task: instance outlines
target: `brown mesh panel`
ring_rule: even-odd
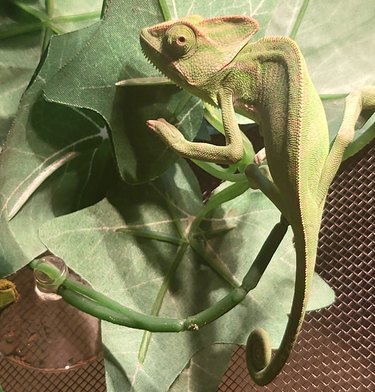
[[[35,293],[33,273],[30,268],[25,267],[11,278],[16,284],[21,297],[17,303],[10,306],[0,313],[0,351],[4,356],[0,356],[0,384],[6,392],[46,392],[53,391],[70,392],[74,391],[81,392],[105,392],[104,366],[101,357],[100,328],[98,320],[79,311],[62,300],[54,301],[44,301]]]

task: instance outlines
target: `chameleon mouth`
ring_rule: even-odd
[[[148,63],[152,65],[154,69],[161,73],[165,76],[167,77],[167,76],[156,64],[154,60],[151,60],[151,56],[154,59],[160,56],[160,54],[154,49],[146,43],[145,45],[142,41],[141,39],[141,50]],[[154,52],[152,56],[150,53],[151,51]],[[147,44],[147,49],[146,47]]]
[[[173,68],[167,65],[170,64],[173,62],[168,56],[163,54],[153,46],[150,42],[152,38],[151,34],[143,29],[140,36],[141,51],[148,62],[160,73],[180,88],[185,88],[180,82],[179,78],[173,77]]]
[[[151,65],[165,76],[168,76],[160,69],[162,68],[158,65],[160,64],[162,60],[162,56],[160,52],[156,49],[155,49],[153,44],[151,43],[154,41],[152,35],[146,30],[148,29],[142,29],[140,37],[140,43],[142,52],[146,59]]]

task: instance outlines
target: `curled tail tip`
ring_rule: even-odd
[[[257,384],[262,385],[260,373],[270,364],[271,358],[272,350],[269,337],[267,332],[264,329],[258,328],[252,331],[247,340],[246,349],[246,354],[247,366],[250,374],[253,379]]]

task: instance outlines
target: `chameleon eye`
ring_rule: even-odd
[[[193,30],[187,26],[183,24],[175,24],[166,31],[164,43],[163,47],[171,57],[175,58],[180,57],[184,57],[195,46],[196,42],[196,38],[195,34]]]

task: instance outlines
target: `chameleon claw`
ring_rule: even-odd
[[[184,137],[178,129],[164,119],[160,118],[156,120],[148,120],[146,123],[149,128],[160,136],[164,140],[166,144],[173,148],[181,139],[184,139]]]
[[[258,166],[263,165],[261,164],[266,163],[266,153],[265,148],[263,148],[255,154],[254,159],[254,163]]]
[[[152,131],[156,131],[156,121],[154,120],[148,120],[147,122],[146,120],[146,124]]]

